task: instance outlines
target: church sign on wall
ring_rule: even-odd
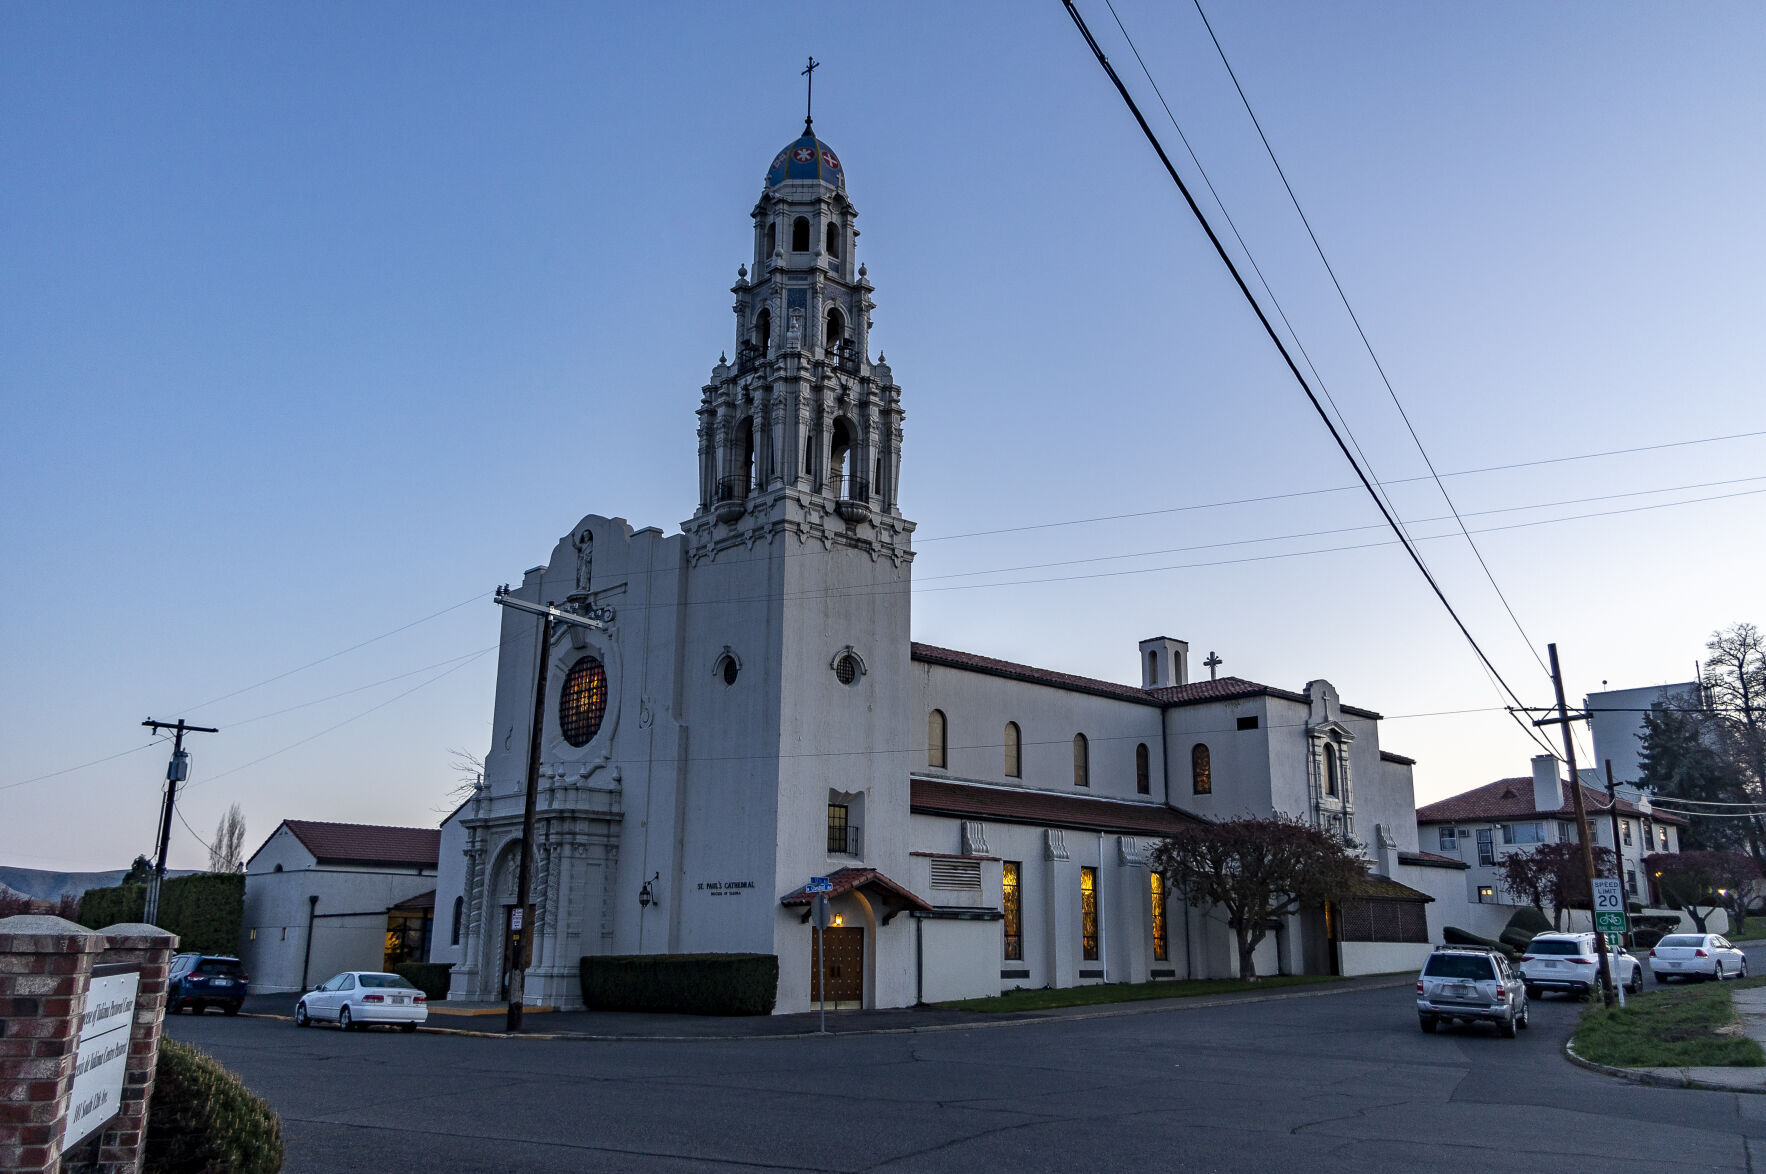
[[[119,1111],[139,983],[139,973],[132,970],[124,973],[96,974],[91,978],[78,1038],[77,1057],[63,1136],[64,1151],[91,1134]]]

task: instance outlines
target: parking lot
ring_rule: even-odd
[[[1506,1041],[1488,1028],[1448,1028],[1431,1037],[1418,1031],[1410,985],[1321,993],[1019,1025],[831,1038],[604,1042],[342,1032],[259,1018],[174,1018],[169,1033],[210,1050],[283,1114],[291,1173],[327,1171],[685,1170],[730,1167],[801,1170],[1152,1169],[1405,1171],[1561,1170],[1570,1161],[1608,1170],[1749,1170],[1766,1155],[1766,1097],[1641,1087],[1573,1068],[1559,1054],[1582,1005],[1553,997],[1533,1003],[1532,1029]]]

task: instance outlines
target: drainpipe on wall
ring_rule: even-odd
[[[301,989],[303,993],[308,989],[308,978],[313,930],[317,904],[320,898],[316,895],[309,895],[309,916],[304,947]]]

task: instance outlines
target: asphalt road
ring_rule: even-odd
[[[1558,1052],[1581,1007],[1554,997],[1532,1003],[1532,1029],[1509,1041],[1485,1027],[1419,1032],[1409,986],[1312,997],[984,1029],[815,1039],[604,1043],[300,1030],[281,1020],[174,1017],[169,1033],[211,1051],[283,1115],[291,1173],[767,1169],[846,1171],[1298,1170],[1386,1171],[1749,1170],[1766,1161],[1766,1096],[1648,1088],[1573,1068]]]

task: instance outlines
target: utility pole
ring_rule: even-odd
[[[1624,889],[1624,861],[1623,844],[1620,833],[1620,817],[1617,806],[1616,788],[1611,761],[1608,757],[1604,762],[1609,802],[1609,810],[1611,815],[1612,837],[1614,841],[1615,867],[1616,878]]]
[[[1591,715],[1586,713],[1572,714],[1568,711],[1556,644],[1548,644],[1549,661],[1554,684],[1557,716],[1533,721],[1535,726],[1561,725],[1583,863],[1591,895],[1591,919],[1593,915],[1592,897],[1596,875],[1586,804],[1578,774],[1571,722],[1589,720]],[[1603,1001],[1610,1008],[1615,1002],[1612,974],[1605,935],[1596,929],[1595,936]]]
[[[219,732],[216,728],[190,726],[181,717],[175,724],[157,721],[150,718],[141,724],[157,732],[162,729],[174,729],[174,750],[167,771],[167,783],[162,808],[162,815],[154,874],[150,881],[145,905],[144,920],[149,924],[157,924],[161,886],[166,871],[168,846],[175,801],[177,784],[188,778],[188,753],[182,749],[182,738],[186,732]]]
[[[522,1027],[525,979],[533,958],[533,939],[538,926],[529,924],[528,909],[530,903],[538,771],[541,759],[551,646],[557,622],[603,630],[603,620],[550,606],[535,604],[513,597],[505,586],[497,589],[495,603],[534,614],[542,620],[527,768],[515,912],[517,939],[515,960],[511,970],[505,1031],[518,1034]]]

